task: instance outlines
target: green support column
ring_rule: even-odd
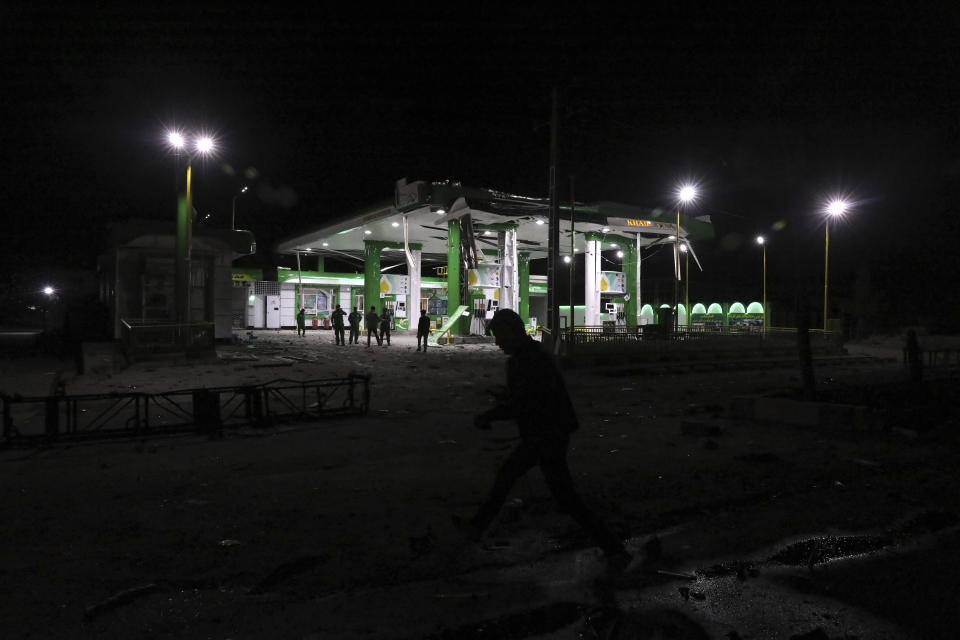
[[[360,310],[364,314],[368,313],[371,306],[376,306],[378,314],[380,311],[380,281],[381,269],[380,254],[383,247],[383,243],[376,241],[364,241],[365,255],[364,294],[364,309]]]
[[[519,305],[519,313],[522,319],[525,324],[529,322],[529,312],[530,306],[529,302],[530,284],[530,269],[529,260],[530,256],[529,252],[518,252],[518,284],[520,304]]]
[[[625,275],[626,293],[629,295],[629,299],[625,300],[624,309],[626,325],[627,329],[635,329],[637,325],[637,302],[638,298],[637,291],[637,250],[635,245],[624,244],[621,249],[624,255],[622,262],[622,268]]]
[[[448,314],[452,314],[461,303],[460,298],[460,220],[449,220],[448,225],[448,250],[447,273],[447,290]],[[451,334],[462,335],[462,322],[457,322],[451,329]]]

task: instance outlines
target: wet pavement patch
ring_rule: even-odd
[[[893,544],[893,539],[886,536],[823,536],[797,542],[786,547],[770,557],[769,561],[788,566],[811,566],[832,560],[871,553]]]

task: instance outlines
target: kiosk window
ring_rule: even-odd
[[[436,297],[428,298],[428,306],[427,310],[429,315],[447,315],[447,299]]]
[[[308,312],[315,312],[317,309],[317,289],[308,289],[304,288],[302,291],[302,307]]]

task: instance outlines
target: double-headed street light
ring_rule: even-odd
[[[825,248],[824,287],[823,318],[823,331],[827,332],[828,306],[828,275],[829,253],[829,234],[830,218],[835,217],[842,216],[846,211],[849,206],[847,202],[841,199],[834,199],[826,206]]]
[[[208,135],[197,135],[190,140],[179,131],[170,131],[168,135],[168,142],[177,153],[187,151],[185,195],[178,199],[177,232],[175,247],[175,291],[177,322],[181,324],[190,324],[190,298],[189,291],[192,236],[192,161],[199,155],[204,155],[214,151],[214,140]]]
[[[688,184],[680,187],[677,193],[678,197],[676,220],[676,232],[674,250],[674,261],[675,269],[673,307],[674,315],[673,330],[675,334],[678,330],[679,324],[679,287],[680,273],[679,258],[681,240],[680,235],[680,209],[683,205],[692,202],[697,197],[696,188]]]

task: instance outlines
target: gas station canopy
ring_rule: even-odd
[[[452,181],[431,182],[419,181],[411,183],[401,180],[397,184],[393,201],[384,201],[280,242],[277,246],[278,253],[309,252],[316,255],[343,256],[364,259],[364,241],[395,242],[399,252],[405,244],[419,244],[426,262],[446,261],[448,253],[447,223],[451,220],[463,220],[469,215],[478,253],[487,248],[495,252],[498,246],[497,231],[516,229],[517,249],[529,253],[530,259],[546,258],[548,254],[549,199],[513,195],[489,189],[469,188]],[[642,236],[644,245],[673,241],[677,231],[676,210],[644,208],[609,202],[567,204],[559,205],[561,255],[570,254],[571,212],[575,231],[573,245],[575,252],[584,252],[586,244],[585,233],[601,240],[603,249],[615,249],[625,239]],[[708,216],[693,218],[681,214],[680,239],[690,242],[713,238],[713,229]]]

